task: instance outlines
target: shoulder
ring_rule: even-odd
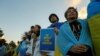
[[[64,22],[58,22],[58,24],[64,24]]]
[[[5,49],[7,47],[4,45],[2,45],[1,49]]]
[[[67,26],[68,22],[69,21],[66,21],[61,24],[64,24],[60,27],[62,28],[66,26]]]
[[[52,24],[51,24],[46,28],[52,28]]]
[[[65,21],[61,27],[60,26],[60,31],[64,30],[68,25],[68,24],[67,20],[66,23]]]
[[[79,22],[87,23],[87,19],[78,19]]]
[[[87,21],[84,19],[78,19],[78,21]]]

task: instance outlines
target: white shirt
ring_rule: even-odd
[[[31,56],[37,56],[41,56],[39,48],[40,46],[40,41],[39,36],[36,42],[36,47],[35,45],[34,53],[32,53],[33,41],[34,39],[33,38],[29,41],[31,42],[29,46],[27,51],[25,52],[31,54]],[[32,54],[33,54],[34,55],[32,55]]]

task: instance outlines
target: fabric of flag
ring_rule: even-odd
[[[89,24],[90,31],[92,38],[95,51],[96,55],[96,56],[100,56],[100,52],[99,54],[100,50],[100,14],[96,15],[92,17],[90,17],[92,18],[88,20],[88,24]]]

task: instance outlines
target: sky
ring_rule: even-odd
[[[87,7],[90,2],[90,0],[0,0],[0,27],[4,32],[5,35],[2,37],[4,38],[8,41],[6,42],[10,42],[12,40],[16,42],[19,40],[21,40],[21,38],[24,33],[24,32],[29,31],[30,27],[31,26],[37,24],[41,25],[42,28],[47,28],[50,24],[50,23],[48,19],[49,15],[52,13],[53,13],[57,14],[60,20],[60,22],[64,22],[65,20],[64,14],[68,7],[73,6],[78,10],[79,14],[79,18],[82,19],[86,19],[87,15]]]

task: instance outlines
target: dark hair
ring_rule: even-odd
[[[4,45],[2,44],[6,43],[6,40],[4,39],[0,39],[0,44]]]
[[[14,49],[16,46],[16,45],[14,41],[10,41],[9,45],[13,47]]]
[[[34,29],[34,26],[31,26],[30,29],[31,29],[30,32],[33,33],[32,29]]]
[[[67,18],[68,10],[73,9],[74,9],[77,15],[77,19],[78,18],[78,14],[77,9],[76,9],[73,7],[69,7],[65,13],[64,15],[67,20]]]
[[[33,26],[31,26],[31,29],[35,27]]]
[[[53,23],[51,20],[51,17],[54,16],[58,19],[56,20],[59,21],[59,19],[57,15],[53,13],[54,14],[50,14],[49,19],[50,22]]]
[[[40,34],[41,26],[39,25],[34,25],[37,26],[39,29],[37,33],[35,33],[38,37]]]
[[[2,43],[6,43],[6,40],[4,39],[0,39]]]

